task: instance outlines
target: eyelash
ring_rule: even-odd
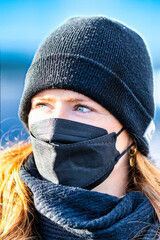
[[[78,104],[74,106],[74,110],[75,110],[79,107],[83,107],[87,108],[91,111],[95,111],[90,107],[89,106],[82,104],[84,105],[80,104]],[[41,103],[36,103],[34,106],[34,108],[36,108],[42,105],[50,107],[51,106],[46,103],[39,102]]]

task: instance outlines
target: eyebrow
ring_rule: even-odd
[[[53,97],[38,97],[36,98],[35,98],[31,101],[45,101],[43,100],[50,102],[54,102],[57,100]],[[84,102],[85,100],[85,102],[89,101],[81,98],[74,98],[66,97],[68,98],[64,99],[64,101],[69,102],[78,102],[79,101]]]

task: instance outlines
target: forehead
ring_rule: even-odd
[[[95,102],[93,100],[86,96],[80,93],[69,90],[59,89],[47,89],[49,90],[45,90],[41,92],[40,92],[34,96],[31,100],[32,101],[36,100],[36,99],[57,100],[62,100],[71,101],[75,99],[81,101],[91,101]]]

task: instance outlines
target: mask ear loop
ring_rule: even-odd
[[[116,139],[125,129],[125,127],[123,127],[116,135]]]
[[[134,142],[129,146],[128,146],[126,150],[125,150],[115,159],[116,163],[117,163],[120,158],[127,152],[129,151],[131,147],[135,145],[135,142]],[[125,127],[123,127],[116,135],[117,138],[125,129]]]

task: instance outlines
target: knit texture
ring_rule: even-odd
[[[123,125],[127,130],[136,140],[140,151],[146,155],[148,152],[148,144],[143,135],[146,129],[153,118],[154,114],[153,87],[153,80],[152,69],[149,55],[144,42],[138,34],[127,27],[118,22],[109,20],[105,17],[76,17],[70,19],[48,36],[36,52],[35,56],[26,76],[25,85],[19,109],[19,117],[27,127],[28,121],[28,114],[31,106],[30,103],[32,97],[37,93],[46,89],[64,89],[76,91],[89,97],[99,103],[114,115]]]
[[[20,170],[20,177],[28,186],[33,193],[34,203],[37,212],[36,219],[37,229],[43,240],[58,239],[64,240],[89,239],[89,240],[96,239],[100,239],[104,240],[109,239],[119,240],[144,239],[158,239],[158,220],[157,220],[152,207],[147,198],[139,192],[130,192],[123,197],[119,198],[106,194],[99,193],[78,188],[64,186],[52,183],[52,182],[41,179],[33,160],[32,155],[28,160],[26,165]]]

